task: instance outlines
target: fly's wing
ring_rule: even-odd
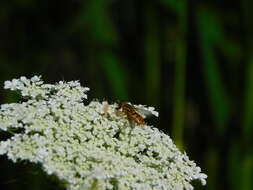
[[[135,108],[136,112],[138,112],[143,118],[150,117],[153,115],[152,112],[151,112],[148,110],[141,108]]]
[[[142,116],[145,118],[147,117],[154,116],[158,117],[159,113],[156,111],[155,111],[153,107],[147,107],[143,105],[134,105],[135,110]]]

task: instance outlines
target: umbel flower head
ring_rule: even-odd
[[[27,160],[33,163],[40,163],[47,174],[53,174],[66,183],[67,190],[87,190],[91,189],[108,190],[192,190],[194,186],[190,185],[193,180],[200,180],[203,185],[205,185],[207,176],[201,172],[201,169],[192,161],[188,157],[185,153],[181,153],[173,143],[170,137],[152,126],[140,126],[130,127],[127,118],[117,114],[117,104],[110,105],[106,102],[92,101],[89,104],[84,101],[87,97],[86,92],[90,89],[81,86],[78,81],[65,82],[61,81],[56,84],[44,84],[40,77],[36,76],[30,79],[23,77],[10,81],[6,81],[4,88],[20,92],[25,101],[19,103],[3,104],[0,109],[0,129],[6,131],[16,131],[11,138],[0,142],[0,155],[6,154],[8,158],[15,162],[21,160]],[[138,106],[148,110],[156,114],[152,107]]]

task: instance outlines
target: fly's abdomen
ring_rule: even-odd
[[[139,114],[135,112],[133,113],[132,114],[127,117],[129,117],[133,120],[138,124],[141,125],[145,125],[145,122],[141,115],[139,115]]]

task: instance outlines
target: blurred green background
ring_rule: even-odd
[[[207,186],[202,187],[196,182],[196,189],[218,190],[222,189],[241,190],[253,190],[253,151],[252,147],[253,123],[253,1],[247,0],[235,1],[201,0],[159,0],[155,1],[147,0],[85,0],[64,0],[60,1],[40,0],[0,0],[0,85],[6,80],[23,76],[41,75],[46,82],[52,83],[62,80],[80,80],[82,85],[90,87],[89,99],[107,100],[112,103],[118,100],[124,100],[139,104],[144,104],[156,107],[160,114],[159,119],[151,118],[149,123],[153,124],[171,136],[179,148],[186,151],[208,176]],[[0,157],[0,182],[1,189],[25,189],[29,190],[56,189],[56,182],[42,173],[38,167],[24,162],[14,165],[4,157]],[[12,102],[17,101],[16,97],[1,88],[0,93],[0,103]]]

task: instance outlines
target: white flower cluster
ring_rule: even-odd
[[[86,92],[90,89],[79,86],[79,82],[60,82],[54,85],[48,84],[44,84],[40,77],[36,76],[30,79],[24,77],[5,82],[5,89],[20,91],[21,95],[25,98],[24,102],[1,105],[0,112],[0,129],[9,131],[10,130],[17,131],[10,139],[0,142],[0,154],[6,154],[9,158],[15,162],[18,160],[28,160],[33,163],[40,163],[47,174],[54,174],[60,179],[67,183],[67,189],[72,190],[87,190],[91,189],[108,190],[192,190],[194,186],[190,185],[193,180],[200,180],[204,186],[206,182],[206,175],[202,173],[200,168],[184,154],[179,151],[173,143],[170,137],[151,126],[140,126],[130,127],[127,119],[116,113],[117,104],[110,105],[106,102],[91,101],[87,106],[82,101],[87,98]],[[157,113],[152,108],[146,108],[155,114]]]

